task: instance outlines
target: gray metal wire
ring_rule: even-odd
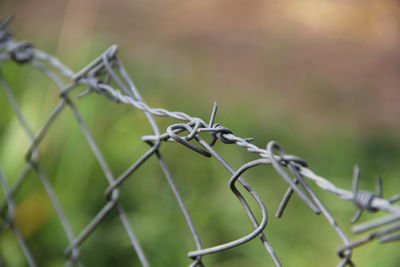
[[[15,40],[9,30],[10,19],[0,20],[0,63],[10,61],[31,66],[37,69],[54,82],[59,89],[60,100],[39,132],[34,134],[28,124],[4,75],[0,71],[0,86],[4,91],[18,119],[30,141],[30,146],[26,155],[26,165],[11,188],[0,169],[0,181],[6,197],[0,204],[1,223],[0,234],[8,227],[14,232],[29,266],[37,266],[35,258],[14,221],[14,196],[24,184],[30,171],[37,173],[57,213],[69,242],[65,252],[66,262],[65,266],[82,266],[79,256],[80,247],[101,223],[110,211],[115,210],[131,242],[133,248],[141,264],[146,267],[150,265],[127,217],[124,207],[119,201],[119,189],[125,181],[151,157],[156,157],[167,181],[172,190],[192,235],[196,249],[187,254],[193,261],[190,266],[204,266],[202,258],[206,255],[239,246],[258,237],[276,266],[282,266],[275,251],[263,232],[268,222],[268,211],[262,199],[242,175],[247,171],[260,165],[271,165],[289,186],[275,216],[281,218],[292,195],[296,193],[315,214],[322,214],[344,243],[337,252],[341,259],[338,266],[355,266],[351,259],[352,249],[376,239],[383,243],[400,241],[400,206],[393,204],[400,199],[400,194],[388,199],[382,198],[382,181],[378,179],[378,193],[359,191],[358,186],[360,172],[357,166],[354,171],[354,185],[352,190],[341,189],[325,178],[314,173],[303,159],[286,153],[278,143],[271,141],[263,149],[251,143],[252,138],[244,138],[234,135],[231,130],[215,122],[217,109],[215,103],[209,123],[182,112],[175,112],[160,108],[152,108],[144,101],[117,55],[117,46],[113,45],[95,60],[78,72],[74,72],[56,58],[35,48],[28,42]],[[204,246],[169,169],[159,148],[165,141],[178,143],[206,157],[213,157],[232,175],[229,184],[231,192],[238,198],[254,228],[252,232],[238,239],[209,247]],[[47,176],[39,162],[39,151],[38,147],[63,109],[70,109],[79,125],[108,182],[108,187],[105,191],[106,203],[86,227],[76,234],[73,230],[67,217]],[[118,177],[113,173],[93,137],[75,103],[76,99],[69,94],[80,85],[85,85],[88,89],[77,97],[82,98],[97,93],[117,103],[129,105],[144,112],[153,130],[154,135],[141,137],[150,147],[144,154]],[[360,239],[352,241],[344,232],[322,201],[308,184],[310,181],[322,190],[334,194],[340,199],[352,202],[359,209],[352,222],[357,221],[363,211],[376,212],[380,211],[390,214],[380,219],[353,227],[354,234],[375,230]],[[234,169],[213,147],[216,142],[236,145],[252,153],[258,154],[260,159],[246,163],[239,169]],[[161,132],[153,116],[168,117],[182,121],[168,127],[165,133]],[[248,192],[258,205],[262,216],[260,222],[245,196],[239,191],[238,186]],[[207,132],[212,138],[212,142],[207,142],[198,134]],[[378,231],[374,229],[386,227]]]

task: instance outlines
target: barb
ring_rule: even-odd
[[[65,231],[68,243],[65,253],[67,259],[66,266],[80,266],[79,249],[96,230],[112,210],[116,210],[121,223],[130,239],[132,247],[142,266],[151,266],[134,232],[125,210],[119,201],[120,195],[119,189],[150,157],[155,156],[182,212],[192,236],[196,249],[187,254],[192,261],[191,266],[204,266],[202,260],[204,256],[237,247],[258,237],[271,257],[276,267],[282,265],[272,245],[263,232],[268,223],[268,211],[262,199],[251,185],[242,176],[246,171],[260,165],[271,165],[276,172],[289,186],[276,213],[276,217],[281,218],[294,192],[316,214],[322,214],[344,243],[337,253],[342,259],[338,266],[355,266],[351,259],[352,249],[377,239],[382,243],[400,241],[400,207],[394,203],[400,199],[400,194],[385,200],[382,196],[382,180],[379,176],[377,182],[378,188],[377,193],[362,191],[358,188],[360,171],[357,166],[354,171],[353,187],[351,191],[339,188],[327,179],[316,174],[309,168],[305,160],[293,155],[288,155],[279,144],[273,141],[269,142],[265,148],[261,148],[251,143],[252,138],[244,138],[234,135],[233,131],[216,122],[216,118],[218,106],[215,102],[207,124],[203,119],[191,116],[186,113],[151,107],[145,102],[118,57],[118,47],[114,45],[80,71],[75,73],[56,58],[35,48],[32,44],[26,41],[16,41],[8,29],[10,19],[0,21],[0,63],[9,61],[32,66],[53,81],[59,90],[60,100],[39,132],[35,135],[30,128],[5,77],[0,72],[0,86],[5,92],[21,125],[31,141],[26,156],[26,165],[14,184],[9,188],[6,180],[0,171],[0,181],[5,193],[5,198],[0,204],[0,211],[6,228],[8,226],[15,232],[29,266],[36,266],[33,256],[13,220],[13,213],[15,209],[14,196],[26,182],[28,173],[34,171],[39,177],[50,198]],[[203,247],[201,239],[172,175],[159,148],[165,142],[173,142],[184,146],[206,157],[215,159],[232,175],[229,181],[230,190],[244,208],[254,228],[252,232],[232,241],[209,247]],[[49,180],[39,164],[39,146],[60,114],[67,109],[71,111],[79,125],[108,183],[104,196],[104,205],[88,224],[75,235]],[[88,89],[79,93],[77,99],[88,97],[95,93],[103,96],[117,103],[131,106],[144,112],[155,134],[143,136],[141,140],[150,145],[150,149],[119,175],[114,174],[95,141],[90,130],[84,121],[75,103],[76,99],[69,94],[83,84]],[[388,217],[353,227],[354,234],[370,231],[375,231],[355,241],[350,240],[309,183],[313,183],[322,191],[331,193],[343,200],[351,202],[356,206],[357,210],[352,222],[356,222],[364,211],[389,213]],[[237,171],[212,147],[218,142],[242,147],[248,152],[256,154],[261,158],[244,164]],[[170,125],[162,134],[153,116],[173,118],[181,122]],[[257,219],[245,196],[240,189],[245,189],[256,202],[261,212],[261,222]],[[199,134],[206,133],[211,137],[211,142],[206,142]],[[378,231],[374,230],[378,227],[386,227]]]

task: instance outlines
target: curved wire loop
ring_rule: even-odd
[[[189,136],[185,138],[183,138],[177,135],[174,131],[175,130],[186,130],[190,132],[194,131],[193,130],[188,124],[176,124],[172,125],[167,128],[167,132],[172,139],[181,144],[202,155],[207,157],[211,157],[211,154],[203,148],[201,148],[189,142],[191,134],[189,134]],[[196,138],[195,135],[194,138]]]
[[[206,248],[199,250],[189,252],[188,256],[192,258],[195,257],[218,252],[232,248],[243,244],[253,239],[262,233],[266,226],[268,221],[268,213],[267,209],[260,196],[250,187],[244,186],[244,187],[250,194],[254,199],[259,207],[261,211],[262,216],[262,220],[254,231],[243,237],[235,240],[211,247]],[[230,189],[244,206],[248,206],[247,201],[237,188],[235,184],[242,174],[248,170],[256,166],[266,164],[270,164],[270,161],[266,159],[259,159],[248,163],[244,165],[230,178],[229,185]]]

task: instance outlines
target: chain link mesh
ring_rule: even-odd
[[[289,185],[276,214],[280,218],[293,194],[297,194],[315,214],[322,214],[338,235],[343,243],[337,252],[340,258],[339,266],[356,266],[351,257],[353,249],[374,240],[384,243],[400,241],[400,207],[393,204],[400,199],[400,194],[387,199],[382,198],[382,181],[378,178],[378,193],[359,191],[358,184],[360,173],[359,168],[355,166],[352,190],[341,189],[328,180],[316,174],[307,167],[306,161],[296,156],[287,154],[277,142],[271,141],[263,149],[251,143],[252,138],[244,138],[234,135],[233,131],[215,122],[217,107],[216,103],[209,121],[194,117],[182,112],[174,112],[159,108],[153,108],[144,101],[117,55],[117,46],[112,46],[96,59],[78,72],[74,72],[56,58],[36,48],[29,42],[15,40],[9,30],[10,19],[5,19],[0,22],[0,63],[11,61],[38,69],[41,73],[53,81],[59,89],[60,100],[38,133],[32,131],[5,76],[0,71],[0,86],[4,91],[18,119],[30,141],[30,145],[26,157],[26,164],[14,184],[9,185],[0,168],[0,180],[5,197],[0,204],[1,219],[0,236],[8,228],[13,231],[29,266],[37,266],[36,260],[15,221],[15,195],[25,184],[29,173],[33,172],[37,174],[52,203],[69,241],[65,250],[66,266],[84,266],[79,257],[80,247],[93,233],[111,211],[115,210],[137,256],[142,266],[148,267],[150,264],[141,245],[132,228],[123,205],[119,202],[120,188],[126,180],[150,158],[157,159],[180,208],[192,235],[196,249],[188,252],[187,256],[192,260],[191,266],[204,266],[202,260],[204,256],[233,248],[258,238],[276,266],[283,266],[264,232],[268,221],[268,212],[263,200],[243,176],[246,171],[260,165],[271,165],[279,176]],[[206,157],[214,158],[232,174],[229,183],[231,192],[238,198],[254,228],[252,232],[236,240],[210,247],[204,246],[172,175],[159,148],[165,142],[177,143]],[[77,233],[73,230],[49,178],[39,162],[39,144],[45,139],[49,129],[64,109],[70,109],[81,129],[108,182],[108,187],[105,191],[106,203],[84,228]],[[96,93],[120,104],[132,106],[145,114],[155,134],[141,137],[143,141],[151,147],[135,162],[119,176],[114,175],[75,103],[77,99],[69,94],[79,86],[83,86],[87,89],[76,98],[84,98]],[[309,184],[313,183],[322,190],[335,195],[342,200],[352,202],[358,209],[352,222],[357,221],[363,211],[374,212],[383,212],[388,214],[380,219],[357,225],[353,229],[354,234],[373,231],[353,241],[346,235],[326,206]],[[257,154],[260,158],[245,164],[238,169],[234,169],[213,147],[218,142],[239,146],[248,152]],[[154,116],[168,117],[181,121],[168,127],[165,133],[161,132]],[[261,219],[257,218],[246,197],[240,192],[239,188],[246,190],[256,202],[261,212]],[[207,143],[199,133],[208,133],[213,141]]]

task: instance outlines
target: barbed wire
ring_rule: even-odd
[[[67,260],[65,266],[85,266],[80,261],[79,248],[96,229],[110,211],[115,210],[130,239],[131,244],[142,266],[146,267],[150,265],[129,221],[125,210],[119,200],[119,187],[152,156],[157,158],[167,182],[171,188],[193,237],[196,249],[187,254],[193,261],[190,266],[204,266],[202,260],[203,256],[239,246],[258,237],[276,266],[282,266],[277,254],[263,232],[268,222],[268,211],[262,199],[242,175],[247,171],[261,165],[271,165],[289,186],[283,198],[275,216],[281,218],[293,194],[297,194],[315,214],[322,214],[337,233],[344,244],[336,251],[341,259],[339,266],[355,266],[351,258],[353,248],[377,239],[382,243],[400,241],[400,206],[393,204],[400,199],[400,194],[387,199],[382,198],[382,181],[379,177],[377,193],[358,190],[360,169],[355,166],[352,190],[346,190],[338,187],[327,179],[314,173],[307,165],[306,161],[296,156],[287,154],[277,142],[270,141],[264,149],[252,144],[252,138],[244,138],[234,135],[233,131],[216,122],[217,105],[215,104],[208,122],[185,113],[158,108],[153,108],[144,101],[125,68],[117,56],[118,47],[114,45],[80,71],[75,73],[55,57],[35,48],[30,42],[15,40],[9,30],[10,19],[5,19],[0,22],[0,63],[13,61],[19,64],[31,65],[53,81],[59,89],[60,100],[39,132],[35,134],[31,130],[3,73],[0,70],[0,83],[18,119],[30,141],[30,145],[26,157],[26,165],[12,186],[8,185],[7,181],[0,169],[0,180],[6,198],[0,203],[0,213],[3,219],[0,229],[0,234],[8,227],[14,232],[29,266],[37,266],[35,259],[18,227],[15,222],[15,203],[13,198],[27,180],[27,175],[31,172],[37,173],[55,209],[69,242],[65,252]],[[254,228],[252,232],[236,240],[209,247],[204,246],[170,171],[159,148],[165,141],[178,143],[206,157],[213,157],[232,175],[229,182],[230,189],[243,206]],[[108,186],[104,193],[107,202],[86,227],[77,234],[73,230],[47,175],[39,163],[39,146],[61,111],[67,108],[71,110],[80,127],[108,182]],[[83,98],[95,93],[102,95],[117,103],[128,105],[143,111],[155,134],[143,136],[142,140],[151,147],[144,154],[119,176],[114,175],[75,104],[75,99],[69,94],[80,85],[84,85],[87,89],[76,98]],[[355,226],[352,231],[356,234],[375,230],[359,239],[351,241],[322,201],[307,182],[312,182],[322,190],[333,194],[344,200],[352,202],[358,208],[352,223],[359,219],[363,211],[374,212],[382,211],[388,213],[386,217]],[[236,170],[212,147],[218,142],[240,146],[250,153],[257,154],[260,158],[245,164]],[[261,220],[257,219],[254,211],[238,188],[238,184],[254,198],[261,212]],[[168,117],[182,122],[170,125],[163,134],[153,116]],[[200,133],[208,133],[212,140],[207,143]],[[385,226],[383,230],[376,229]]]

